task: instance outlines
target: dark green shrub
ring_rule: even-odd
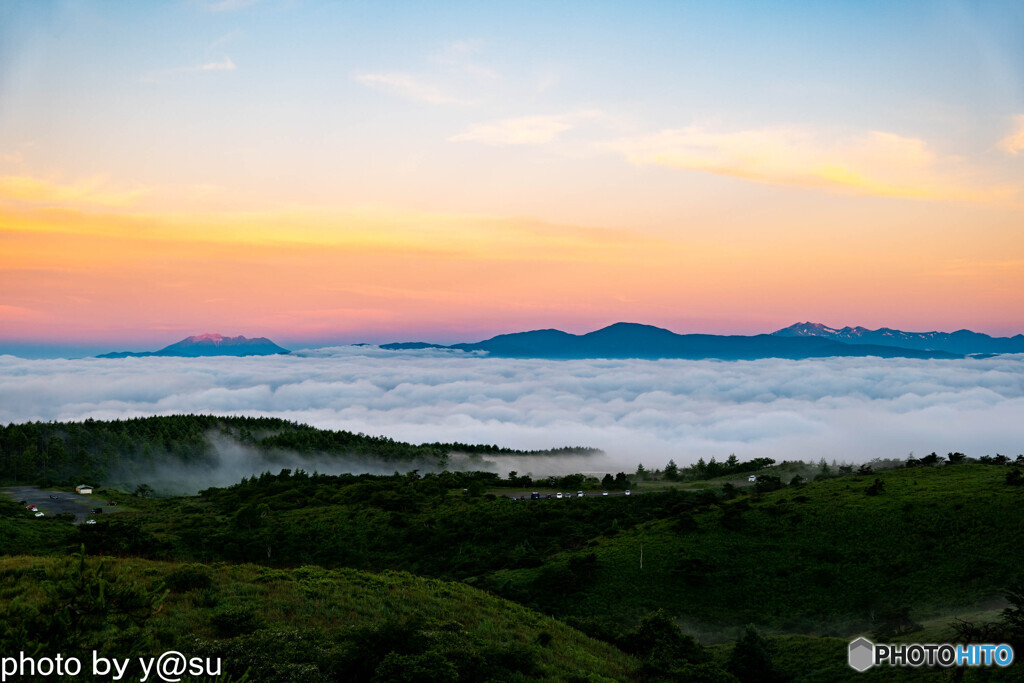
[[[212,585],[212,579],[207,569],[201,565],[194,564],[179,568],[166,575],[164,582],[166,587],[175,593],[182,593],[191,591],[209,589]]]
[[[767,638],[753,625],[747,625],[744,634],[735,644],[728,660],[727,669],[743,683],[769,683],[782,680],[773,662],[773,649]]]
[[[240,607],[225,609],[211,616],[210,625],[218,636],[227,638],[250,634],[263,626],[262,620],[252,609]]]

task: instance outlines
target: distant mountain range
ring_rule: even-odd
[[[1020,334],[1010,337],[994,337],[964,329],[950,333],[938,332],[908,332],[887,328],[872,330],[859,326],[834,329],[818,323],[805,322],[795,324],[777,331],[772,335],[782,337],[810,337],[823,338],[853,344],[870,344],[930,351],[944,351],[957,354],[979,354],[1024,353],[1024,335]]]
[[[856,343],[809,334],[765,334],[750,336],[729,336],[698,334],[681,335],[654,326],[631,323],[618,323],[581,336],[551,329],[500,335],[480,342],[456,344],[449,346],[419,342],[384,344],[381,348],[392,350],[439,348],[483,352],[496,357],[556,359],[603,358],[629,358],[652,359],[668,358],[695,359],[747,360],[767,358],[800,359],[839,356],[867,356],[921,358],[961,358],[963,353],[902,347],[892,344]]]
[[[150,357],[155,356],[188,357],[229,356],[242,356],[288,354],[289,350],[283,348],[263,337],[249,339],[243,336],[225,337],[219,334],[206,333],[201,335],[192,336],[153,352],[115,352],[98,355],[100,358]]]
[[[1005,353],[1024,353],[1024,335],[1000,338],[965,330],[953,332],[907,332],[886,328],[872,330],[862,327],[831,328],[819,323],[798,323],[771,333],[748,336],[735,335],[679,334],[655,326],[622,322],[582,335],[549,329],[499,335],[481,342],[446,345],[421,342],[384,343],[381,348],[395,351],[434,348],[486,353],[494,357],[556,359],[606,358],[752,360],[766,358],[800,359],[840,356],[863,356],[919,358],[957,358]],[[274,355],[290,353],[267,338],[225,337],[218,334],[205,334],[190,337],[153,352],[120,352],[101,354],[100,358],[167,356],[185,357]]]

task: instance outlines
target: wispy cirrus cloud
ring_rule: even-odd
[[[450,142],[475,142],[492,146],[529,145],[543,144],[553,141],[562,133],[572,129],[581,121],[598,117],[600,112],[592,110],[566,114],[518,117],[471,125],[463,132],[449,138]]]
[[[110,207],[121,207],[130,206],[149,192],[146,188],[138,188],[127,190],[110,190],[103,178],[88,179],[69,184],[62,184],[54,181],[24,176],[0,176],[0,200],[12,200],[49,205],[88,205]]]
[[[483,42],[476,39],[454,41],[449,43],[434,57],[435,61],[463,75],[469,76],[475,79],[487,81],[495,80],[500,77],[496,70],[481,64],[476,60],[476,56],[482,51]]]
[[[694,125],[685,128],[664,130],[648,135],[617,140],[606,145],[637,165],[652,165],[704,172],[768,184],[813,188],[844,194],[921,199],[988,202],[1012,199],[1018,188],[982,182],[959,158],[939,155],[923,140],[881,131],[872,131],[841,137],[805,128],[770,128],[724,131]]]
[[[1022,151],[1024,151],[1024,115],[1016,115],[1014,119],[1015,130],[1009,135],[1000,141],[999,146],[1002,150],[1016,157]]]
[[[447,104],[464,105],[475,104],[477,100],[451,94],[455,88],[462,90],[476,88],[480,83],[493,81],[501,78],[496,71],[478,62],[477,57],[482,49],[482,40],[467,39],[449,42],[425,59],[431,65],[417,74],[406,71],[386,71],[360,72],[353,75],[353,81],[387,94],[409,100],[434,104]]]
[[[224,60],[205,63],[195,68],[194,70],[203,71],[232,71],[236,70],[236,66],[229,56],[222,59]]]
[[[183,73],[196,72],[234,71],[238,68],[230,57],[225,56],[222,60],[209,61],[190,66],[177,67],[148,73],[142,77],[142,81],[148,83],[154,83],[170,75]]]
[[[409,74],[400,72],[388,72],[386,73],[359,73],[354,76],[354,81],[371,88],[392,95],[416,101],[438,104],[467,104],[466,101],[447,95],[434,85],[424,82]]]
[[[213,12],[223,12],[237,10],[262,2],[262,0],[198,0],[198,4],[202,9]]]
[[[157,204],[167,198],[167,186],[117,191],[95,180],[71,185],[60,185],[31,178],[0,177],[0,232],[30,233],[36,241],[75,234],[86,240],[117,240],[143,248],[150,244],[209,245],[247,245],[252,248],[333,251],[384,254],[414,253],[435,258],[485,258],[491,261],[541,261],[602,263],[617,259],[626,249],[656,250],[662,241],[629,231],[549,222],[526,217],[423,211],[385,207],[341,208],[292,208],[243,212],[187,210],[179,213],[132,208],[134,201],[150,194]],[[172,197],[184,198],[190,204],[200,198],[204,188],[195,185]],[[77,261],[80,254],[62,250],[62,255]]]

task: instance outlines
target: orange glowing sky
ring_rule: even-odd
[[[1018,39],[1024,13],[1020,3],[827,3],[793,3],[767,12],[742,3],[517,4],[516,8],[457,3],[391,5],[261,0],[194,1],[113,6],[101,2],[7,4],[0,28],[0,342],[152,348],[204,331],[268,337],[287,345],[410,340],[467,341],[506,331],[552,327],[579,332],[623,320],[656,324],[681,332],[756,333],[803,321],[921,330],[969,328],[994,334],[1024,333],[1024,47]]]

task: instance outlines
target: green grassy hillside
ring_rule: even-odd
[[[507,596],[556,614],[630,621],[652,609],[667,608],[695,632],[722,634],[750,622],[783,632],[843,634],[874,628],[895,608],[906,607],[917,617],[971,607],[995,598],[1024,572],[1024,550],[1020,541],[1024,527],[1024,488],[1005,485],[1005,469],[976,465],[899,469],[865,477],[845,476],[708,506],[678,506],[672,515],[599,538],[580,551],[559,553],[540,567],[495,571],[484,584]],[[878,478],[882,490],[873,496],[867,491]]]
[[[531,680],[576,681],[627,680],[636,671],[637,662],[609,644],[592,639],[554,619],[462,584],[417,577],[403,572],[376,574],[351,570],[327,570],[315,567],[281,570],[249,565],[202,566],[137,560],[107,560],[67,558],[0,557],[0,640],[7,649],[75,652],[95,648],[107,653],[157,654],[170,648],[190,655],[225,657],[224,671],[235,680],[248,670],[250,681],[405,680]],[[125,617],[127,604],[135,604],[138,624]],[[72,614],[84,614],[79,622],[68,625]],[[99,596],[98,585],[105,585],[105,603]]]
[[[27,553],[36,555],[63,554],[66,550],[78,537],[77,529],[66,520],[53,517],[35,518],[21,505],[0,491],[0,556]]]
[[[1024,628],[1000,615],[1008,589],[1024,578],[1024,495],[1019,466],[993,462],[904,467],[865,475],[847,474],[784,487],[771,469],[760,471],[757,486],[681,490],[567,500],[514,500],[486,493],[489,478],[472,473],[325,476],[291,471],[263,475],[187,497],[149,498],[99,489],[97,495],[126,503],[97,516],[98,524],[74,527],[66,517],[34,518],[13,502],[0,507],[0,551],[33,557],[0,558],[0,645],[4,650],[101,647],[151,652],[171,648],[228,657],[259,680],[542,680],[735,681],[769,680],[749,672],[771,660],[772,681],[935,680],[940,672],[882,669],[853,679],[843,648],[853,634],[870,634],[876,641],[965,642],[951,627],[954,617],[966,617],[997,642],[1022,643]],[[75,582],[72,565],[79,546],[94,580],[101,555],[112,577],[107,594],[119,608],[110,619],[63,607],[95,592],[96,580]],[[764,656],[746,669],[735,655],[752,638]],[[1013,680],[1013,672],[968,671],[963,681]],[[1011,598],[1020,616],[1023,593]],[[158,605],[161,584],[172,590]]]

